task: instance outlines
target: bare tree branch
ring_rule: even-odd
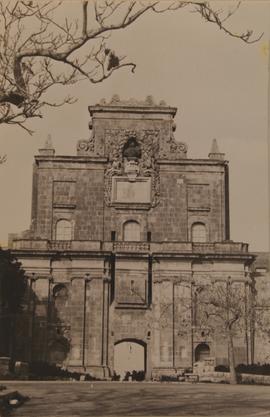
[[[2,164],[6,162],[7,158],[7,156],[6,155],[2,155],[1,157],[0,155],[0,164]]]
[[[222,11],[213,9],[208,2],[172,0],[165,1],[153,0],[94,0],[90,2],[84,0],[78,3],[82,11],[81,20],[75,19],[70,20],[65,15],[64,2],[39,2],[35,0],[12,0],[0,3],[0,123],[23,126],[28,119],[36,117],[42,117],[42,109],[46,106],[58,107],[65,104],[70,104],[75,101],[69,97],[65,98],[57,103],[50,101],[46,94],[56,85],[67,86],[85,79],[89,80],[92,84],[100,83],[113,75],[115,71],[128,67],[134,72],[136,67],[135,63],[126,61],[126,57],[121,57],[107,46],[107,42],[113,32],[130,26],[142,16],[149,12],[156,13],[163,13],[188,7],[208,22],[213,23],[227,34],[248,43],[253,43],[260,39],[262,35],[254,39],[252,30],[239,34],[233,32],[224,25],[228,19],[239,9],[240,3],[233,9],[226,13]],[[90,47],[90,52],[86,53],[85,48],[88,43]],[[62,20],[58,16],[61,9]],[[24,128],[30,133],[30,129]]]

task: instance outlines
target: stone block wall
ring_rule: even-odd
[[[194,323],[195,311],[192,291],[202,285],[209,285],[216,280],[227,280],[229,275],[243,284],[246,279],[244,265],[248,258],[248,254],[237,253],[235,257],[217,250],[217,245],[202,246],[180,243],[191,241],[191,231],[193,223],[204,223],[208,242],[220,242],[229,239],[227,166],[221,154],[200,160],[187,159],[187,146],[175,140],[173,119],[177,109],[161,105],[123,106],[119,104],[108,106],[95,106],[90,108],[93,134],[88,141],[78,141],[78,156],[55,156],[53,149],[43,149],[36,158],[33,177],[32,220],[31,230],[32,236],[29,246],[18,252],[29,275],[34,274],[29,312],[29,335],[32,358],[58,362],[77,369],[89,370],[101,375],[114,368],[114,347],[123,341],[133,341],[144,347],[147,373],[190,367],[195,359],[195,349],[201,344],[208,344],[211,352],[223,364],[227,357],[224,346],[218,337],[210,337],[202,331],[198,332]],[[124,224],[131,220],[139,224],[140,230],[133,243],[124,241]],[[60,220],[66,220],[72,229],[63,245],[45,240],[63,240],[55,233]],[[126,146],[131,139],[135,141],[136,155],[125,157]],[[237,344],[239,360],[243,361],[243,339]],[[121,181],[124,185],[119,200],[114,196]],[[140,184],[144,185],[144,201],[140,201],[139,190]],[[154,242],[171,243],[170,245],[148,244],[147,240]]]
[[[35,238],[55,240],[57,222],[64,218],[72,223],[72,240],[111,240],[111,231],[116,232],[116,240],[122,240],[124,221],[135,220],[139,222],[141,227],[141,240],[147,240],[147,232],[151,232],[153,241],[190,241],[192,223],[199,222],[206,224],[208,241],[221,241],[228,238],[228,218],[226,198],[228,194],[226,176],[227,163],[222,160],[207,159],[203,160],[186,159],[186,145],[176,142],[173,135],[174,125],[173,118],[177,109],[168,107],[103,107],[96,106],[91,109],[93,134],[89,141],[83,142],[84,151],[79,149],[78,156],[66,157],[56,156],[48,150],[48,154],[43,151],[36,159],[33,176],[32,223]],[[123,172],[119,174],[119,168],[114,167],[113,163],[123,165],[123,148],[131,135],[137,138],[141,151],[142,176],[151,180],[151,202],[147,204],[125,204],[120,207],[112,201],[111,183],[114,176],[127,176]],[[112,169],[114,173],[110,176]]]
[[[117,240],[123,240],[123,224],[129,220],[137,220],[141,226],[141,240],[147,241],[147,231],[151,232],[153,241],[190,241],[192,224],[198,222],[205,223],[207,231],[207,237],[209,241],[221,241],[225,239],[224,172],[224,166],[221,164],[217,166],[205,164],[196,166],[196,172],[189,172],[188,166],[181,163],[162,165],[159,170],[160,180],[160,189],[159,202],[156,207],[143,210],[136,208],[117,209],[113,206],[109,207],[104,204],[104,167],[90,161],[83,167],[76,164],[76,169],[72,170],[72,164],[66,161],[61,167],[55,160],[53,170],[46,166],[38,170],[38,190],[32,196],[36,206],[34,223],[36,227],[34,234],[36,238],[55,240],[56,236],[55,232],[57,221],[63,219],[71,221],[73,229],[72,236],[73,240],[111,240],[111,232],[115,231]],[[199,198],[200,192],[204,195],[203,199]]]
[[[33,201],[32,223],[34,226],[34,237],[44,239],[55,240],[56,236],[56,224],[58,220],[65,219],[71,221],[73,227],[72,238],[76,240],[103,240],[103,201],[104,195],[103,188],[104,174],[103,167],[94,163],[86,164],[76,164],[74,160],[67,160],[63,163],[56,159],[52,159],[50,162],[38,160],[38,167],[35,167],[34,176],[38,186],[33,189],[32,201]]]

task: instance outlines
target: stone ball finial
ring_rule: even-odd
[[[156,104],[155,103],[152,95],[148,95],[145,100],[146,105],[152,106]]]
[[[162,100],[159,102],[159,106],[167,106],[166,102],[164,101],[166,100]]]
[[[119,103],[120,102],[120,98],[118,94],[114,94],[112,97],[111,102],[111,104]]]

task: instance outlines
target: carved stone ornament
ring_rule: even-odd
[[[101,99],[98,105],[104,106],[108,105],[119,106],[132,106],[157,107],[165,107],[167,106],[166,102],[162,99],[158,104],[153,97],[154,96],[148,95],[144,100],[140,100],[133,98],[132,98],[125,100],[120,98],[118,94],[114,94],[109,102],[107,102],[105,98]]]
[[[174,137],[173,133],[171,133],[171,135],[164,139],[161,143],[160,149],[159,156],[162,159],[170,159],[174,160],[186,158],[187,156],[187,146],[185,143],[181,142],[177,142]]]
[[[105,131],[105,155],[108,155],[108,166],[105,172],[105,201],[107,205],[112,205],[111,199],[112,185],[112,180],[113,176],[127,176],[131,181],[135,181],[137,176],[144,177],[151,177],[151,206],[153,207],[157,205],[159,201],[159,176],[158,167],[156,161],[156,155],[158,155],[159,149],[159,130],[142,130],[138,131],[125,129],[109,129]],[[135,162],[125,160],[123,153],[124,147],[130,137],[135,138],[141,150],[141,157]]]
[[[125,173],[128,177],[130,181],[135,181],[137,176],[138,176],[139,172],[139,167],[137,162],[132,160],[128,161],[125,161],[124,166],[124,171]]]
[[[95,147],[95,142],[94,135],[92,135],[88,140],[84,139],[83,140],[79,140],[77,144],[77,154],[81,156],[88,155],[94,155]]]

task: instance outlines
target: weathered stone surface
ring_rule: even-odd
[[[219,343],[220,337],[210,338],[208,332],[199,332],[194,328],[191,298],[193,286],[210,285],[217,280],[225,282],[229,276],[244,287],[249,282],[248,267],[253,258],[245,244],[229,242],[227,162],[220,158],[194,160],[187,158],[187,146],[174,138],[174,116],[177,110],[164,104],[156,105],[149,97],[145,103],[131,102],[125,104],[115,97],[112,102],[90,107],[92,136],[89,140],[79,140],[76,156],[58,156],[51,152],[41,152],[35,159],[33,180],[32,221],[29,234],[13,242],[14,252],[22,263],[29,278],[29,294],[26,308],[20,320],[24,334],[16,346],[22,360],[40,360],[67,366],[75,370],[88,371],[100,378],[106,378],[113,372],[115,347],[121,343],[137,343],[143,347],[144,363],[147,378],[166,372],[175,374],[176,370],[191,367],[195,360],[195,349],[203,343],[209,346],[211,356],[215,356],[218,364],[226,364],[227,356],[223,341]],[[246,361],[247,357],[242,353],[250,350],[243,334],[237,346],[237,361]],[[204,225],[205,241],[192,242],[194,224]]]
[[[16,361],[15,364],[14,371],[16,375],[23,376],[27,376],[29,373],[29,364],[26,362]]]
[[[3,376],[8,375],[10,371],[9,372],[10,364],[10,357],[0,357],[0,375]]]

